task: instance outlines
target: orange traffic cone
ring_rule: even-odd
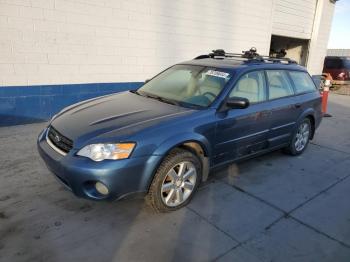
[[[330,74],[326,73],[328,74],[324,74],[325,78],[324,85],[322,93],[322,109],[323,117],[331,117],[333,116],[327,113],[328,101],[328,97],[332,81],[333,80]]]

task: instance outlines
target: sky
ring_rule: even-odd
[[[350,0],[341,0],[336,2],[335,11],[332,24],[330,36],[328,44],[328,48],[335,48],[350,49]]]

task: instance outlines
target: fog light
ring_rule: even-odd
[[[107,195],[109,192],[108,188],[102,183],[100,182],[96,182],[95,185],[96,190],[101,194],[103,195]]]

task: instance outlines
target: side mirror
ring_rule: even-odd
[[[237,97],[231,97],[233,98],[228,98],[226,101],[226,106],[227,108],[236,109],[243,109],[247,108],[250,104],[249,100],[247,98]]]

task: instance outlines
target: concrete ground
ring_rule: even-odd
[[[344,95],[350,95],[350,85],[333,85],[331,91],[332,93]]]
[[[202,186],[188,207],[169,214],[154,214],[141,199],[127,200],[111,203],[100,203],[79,199],[61,187],[44,165],[37,153],[35,141],[44,124],[0,128],[0,261],[210,261],[242,261],[246,262],[269,261],[350,261],[350,96],[331,95],[329,110],[333,117],[324,119],[315,139],[302,156],[292,157],[276,152],[229,167],[213,174],[209,182]]]

